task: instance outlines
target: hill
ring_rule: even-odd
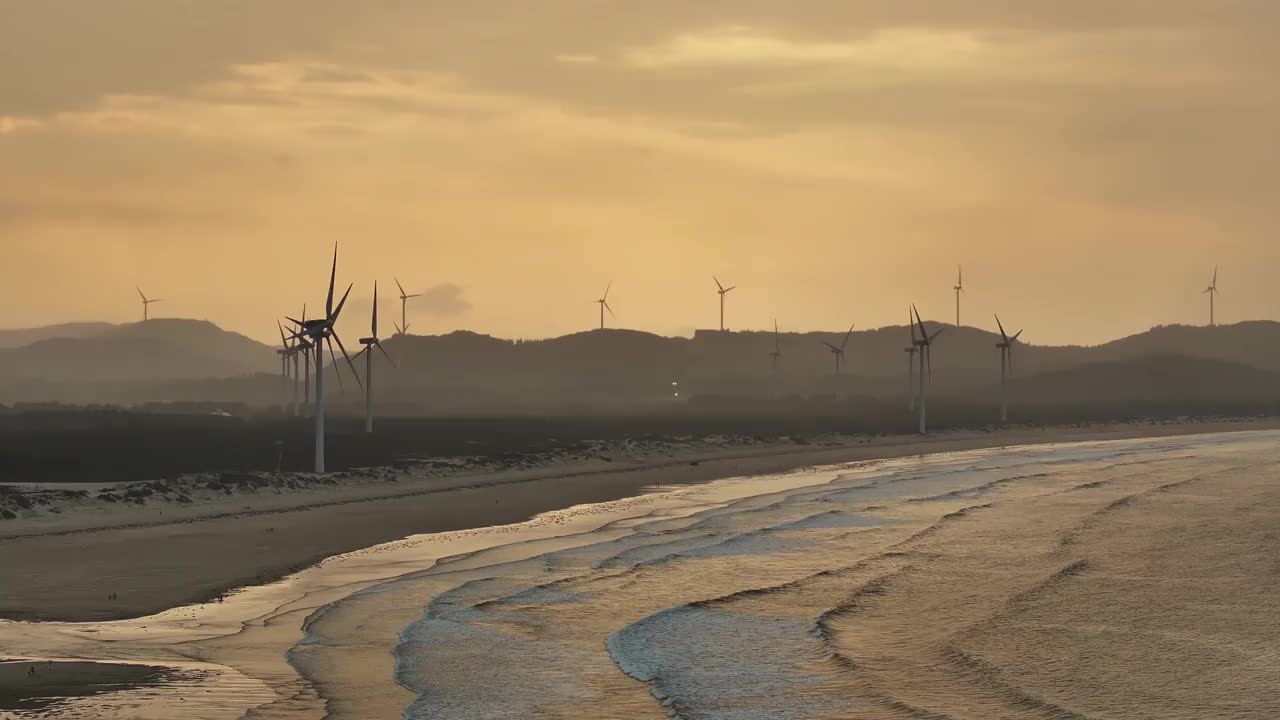
[[[671,412],[688,405],[699,412],[846,413],[876,407],[889,414],[906,405],[907,326],[854,331],[848,340],[841,374],[835,375],[833,354],[824,343],[841,344],[844,333],[781,333],[775,340],[782,353],[777,371],[772,370],[773,333],[700,331],[689,339],[621,329],[594,330],[548,339],[511,340],[465,331],[433,336],[395,336],[384,342],[397,367],[375,354],[381,410],[391,414],[602,414]],[[37,401],[134,403],[207,401],[272,406],[286,398],[274,349],[202,321],[156,320],[114,327],[90,338],[44,340],[23,348],[0,350],[0,402]],[[1019,401],[1045,407],[1194,405],[1198,409],[1217,399],[1243,409],[1270,402],[1280,366],[1280,323],[1259,321],[1219,327],[1162,327],[1094,347],[1016,345],[1014,391]],[[999,380],[998,335],[984,329],[927,324],[931,332],[943,331],[934,349],[931,394],[938,406],[985,407],[994,402]],[[361,411],[360,391],[342,362],[344,386],[329,378],[329,403],[336,413]]]
[[[56,383],[81,383],[152,382],[189,378],[224,378],[271,371],[279,366],[273,349],[239,334],[226,331],[207,321],[158,319],[144,322],[113,326],[99,333],[84,337],[60,337],[41,340],[25,346],[0,350],[0,375],[6,384],[35,382]]]
[[[99,335],[115,327],[112,323],[101,322],[77,322],[29,328],[11,329],[0,329],[0,349],[21,347],[44,340],[56,338],[83,338]]]

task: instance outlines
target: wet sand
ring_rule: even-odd
[[[5,568],[5,582],[0,585],[0,617],[11,619],[93,621],[145,616],[178,606],[211,601],[232,589],[266,583],[333,556],[414,535],[507,524],[556,509],[632,496],[649,486],[700,483],[722,477],[776,473],[803,466],[1032,443],[1065,442],[1275,428],[1280,420],[1265,419],[1114,424],[1068,427],[946,432],[926,437],[851,438],[830,446],[777,445],[725,452],[692,451],[659,460],[569,465],[539,471],[497,472],[442,481],[407,481],[376,487],[337,487],[285,495],[231,497],[219,503],[168,509],[160,516],[156,508],[118,509],[100,516],[89,511],[0,524],[0,567]]]
[[[164,683],[172,673],[168,668],[118,663],[69,662],[0,661],[0,711],[55,712],[58,704],[67,698],[86,697]]]
[[[601,718],[726,717],[1022,718],[1067,717],[1190,718],[1211,717],[1271,718],[1279,709],[1269,696],[1274,607],[1269,543],[1280,498],[1273,486],[1276,434],[1242,434],[963,451],[716,482],[541,515],[528,523],[419,537],[341,555],[274,584],[246,588],[219,604],[179,608],[138,620],[103,623],[0,623],[0,646],[31,657],[91,658],[190,668],[203,680],[113,696],[60,718],[276,718],[581,717],[585,705]]]

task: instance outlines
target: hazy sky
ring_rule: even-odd
[[[363,326],[373,279],[433,293],[412,315],[415,331],[438,332],[462,327],[504,336],[537,337],[592,328],[605,283],[620,326],[676,334],[718,322],[712,273],[740,288],[728,297],[730,327],[804,329],[900,324],[912,300],[930,317],[950,319],[956,263],[966,265],[966,319],[985,328],[996,310],[1032,342],[1095,342],[1160,323],[1206,321],[1205,288],[1215,263],[1222,264],[1220,319],[1280,318],[1280,141],[1280,3],[1270,0],[470,0],[0,0],[0,326],[140,317],[134,285],[166,299],[154,313],[207,319],[265,340],[273,335],[275,317],[321,299],[333,242],[341,241],[340,279],[357,282],[350,319]]]

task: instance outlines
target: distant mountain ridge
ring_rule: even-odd
[[[622,329],[597,329],[548,339],[510,340],[462,330],[442,335],[392,336],[383,341],[397,368],[378,355],[380,407],[398,413],[586,413],[645,412],[693,403],[754,408],[762,413],[809,407],[905,407],[910,329],[900,326],[852,332],[839,376],[828,343],[840,345],[844,332],[780,333],[775,340],[782,353],[776,373],[773,369],[774,333],[699,331],[690,339]],[[200,320],[154,320],[115,327],[91,337],[42,340],[23,348],[0,350],[0,402],[43,400],[86,402],[224,401],[261,405],[280,404],[283,395],[276,349]],[[1165,326],[1093,347],[1016,344],[1012,385],[1017,397],[1045,404],[1115,403],[1116,398],[1201,404],[1224,397],[1239,407],[1261,407],[1280,391],[1280,322],[1254,321],[1218,327]],[[939,403],[984,404],[992,401],[999,383],[998,334],[980,328],[929,324],[930,332],[943,331],[934,348],[931,394]],[[339,355],[345,387],[331,378],[328,388],[334,412],[359,411],[359,390]]]
[[[19,347],[0,350],[0,376],[7,380],[79,383],[157,381],[198,378],[223,378],[270,371],[278,367],[278,358],[273,349],[240,334],[226,331],[207,321],[175,319],[156,319],[138,323],[110,326],[97,333],[76,337],[50,337]]]
[[[81,338],[99,335],[115,327],[113,323],[101,322],[73,322],[39,327],[12,329],[0,329],[0,349],[14,348],[29,345],[42,340],[57,338]]]

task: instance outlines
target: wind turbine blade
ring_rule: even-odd
[[[911,309],[909,309],[909,319],[908,326],[910,331],[912,346],[914,347],[918,341],[914,319],[912,316]]]
[[[609,312],[610,316],[616,319],[616,316],[607,302],[602,301],[605,308]]]
[[[345,387],[341,377],[341,373],[338,365],[336,361],[336,355],[333,348],[333,344],[331,339],[327,337],[325,339],[327,343],[331,360],[331,366],[334,370],[334,374],[338,381],[340,392],[345,392]],[[323,368],[319,369],[322,373]]]
[[[914,305],[912,305],[912,310],[915,315],[916,320],[921,336],[921,341],[926,342],[930,340],[928,333],[918,312]]]
[[[394,359],[387,353],[380,342],[375,342],[374,344],[378,349],[386,358],[390,362],[392,366],[398,369],[398,365]]]
[[[402,298],[407,297],[404,289],[397,277],[393,277],[396,283]]]
[[[1218,276],[1218,266],[1215,265],[1215,269],[1214,272],[1212,285],[1216,288],[1216,283]]]
[[[726,294],[734,289],[736,289],[736,286],[731,286],[728,288],[724,289],[724,293],[726,293]]]
[[[718,287],[718,291],[723,294],[725,292],[726,292],[723,286],[717,278],[713,275],[713,279]]]
[[[301,326],[305,323],[304,322],[287,316],[284,319],[296,325]]]
[[[140,289],[139,287],[135,287],[142,300],[144,304],[148,302],[148,300],[145,295]]]
[[[286,350],[290,347],[281,323],[278,320],[277,324],[283,346]]]
[[[1006,333],[997,314],[995,318],[997,322],[1000,332],[1002,339],[1005,343],[1009,343],[1009,338]]]
[[[824,345],[826,345],[831,351],[836,352],[840,352],[840,349],[831,343],[826,341],[822,341]]]
[[[928,337],[928,342],[931,343],[939,337],[945,330],[947,326],[943,325],[945,326],[940,327],[938,331],[931,336]]]
[[[612,280],[610,280],[606,288],[604,295],[602,297],[602,301],[607,300],[608,295],[611,289]]]
[[[371,336],[376,338],[378,335],[377,327],[378,313],[378,287],[377,282],[375,279],[371,328],[372,331]]]
[[[365,346],[353,356],[352,360],[357,360],[366,352],[367,352],[370,346]]]
[[[347,289],[340,301],[336,309],[333,310],[330,314],[327,321],[331,325],[336,321],[349,295],[353,286],[353,282]]]
[[[410,294],[406,296],[405,295],[405,299],[410,299],[423,296],[423,293],[417,293],[413,294]]]
[[[406,334],[404,330],[400,327],[398,322],[393,321],[393,324],[398,334],[402,335]]]
[[[363,389],[363,384],[356,370],[353,362],[351,358],[348,354],[339,336],[335,332],[330,335],[336,341],[344,356],[349,367],[359,386]]]
[[[305,322],[307,318],[307,305],[305,302],[302,309],[302,320],[305,324]]]
[[[854,326],[852,323],[846,335],[842,341],[840,348],[841,352],[846,348],[847,342],[851,335]]]
[[[331,271],[331,275],[326,304],[326,316],[332,316],[334,292],[335,288],[337,255],[338,247],[335,241],[335,246]]]
[[[1013,341],[1017,341],[1023,332],[1023,330],[1019,330],[1011,339]]]

